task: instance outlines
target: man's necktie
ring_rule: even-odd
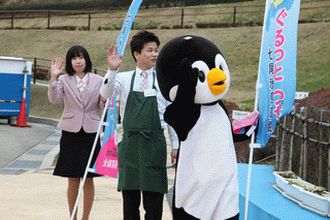
[[[147,84],[147,75],[148,77],[147,72],[143,71],[142,73],[141,71],[141,78],[142,78],[140,87],[140,91],[143,92],[146,88],[147,90],[148,85]]]

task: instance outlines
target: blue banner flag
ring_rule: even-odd
[[[119,34],[116,45],[118,48],[118,50],[119,56],[123,54],[125,49],[128,37],[134,20],[136,15],[143,0],[133,0],[128,11],[126,18]]]
[[[257,137],[257,142],[262,147],[266,146],[267,142],[274,131],[278,120],[282,117],[291,112],[294,103],[296,87],[296,69],[297,35],[298,22],[300,6],[300,0],[267,0],[266,5],[264,22],[261,49],[257,87],[259,96],[259,114],[260,112],[259,127]]]
[[[101,149],[98,156],[96,161],[93,167],[96,173],[99,174],[113,177],[117,177],[118,173],[118,165],[117,142],[117,134],[116,105],[116,98],[110,98],[110,106],[107,113],[107,118],[106,120],[107,124],[105,127],[103,140]],[[128,37],[136,15],[143,0],[133,0],[128,11],[127,15],[120,32],[117,40],[116,45],[118,49],[118,56],[123,55],[127,42]]]

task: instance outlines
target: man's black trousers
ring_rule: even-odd
[[[135,190],[122,190],[124,214],[124,220],[140,220],[140,213],[139,209],[141,202],[141,193],[142,191],[143,203],[143,207],[146,213],[145,214],[145,220],[162,220],[163,204],[164,194],[156,192],[145,191]]]

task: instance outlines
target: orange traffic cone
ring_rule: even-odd
[[[23,96],[20,108],[20,112],[18,116],[16,125],[13,126],[22,127],[32,127],[27,125],[26,112],[26,106],[25,99]]]

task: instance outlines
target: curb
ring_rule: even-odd
[[[27,118],[27,122],[42,124],[48,125],[56,127],[58,124],[59,120],[49,118],[45,118],[33,116],[28,116]]]

